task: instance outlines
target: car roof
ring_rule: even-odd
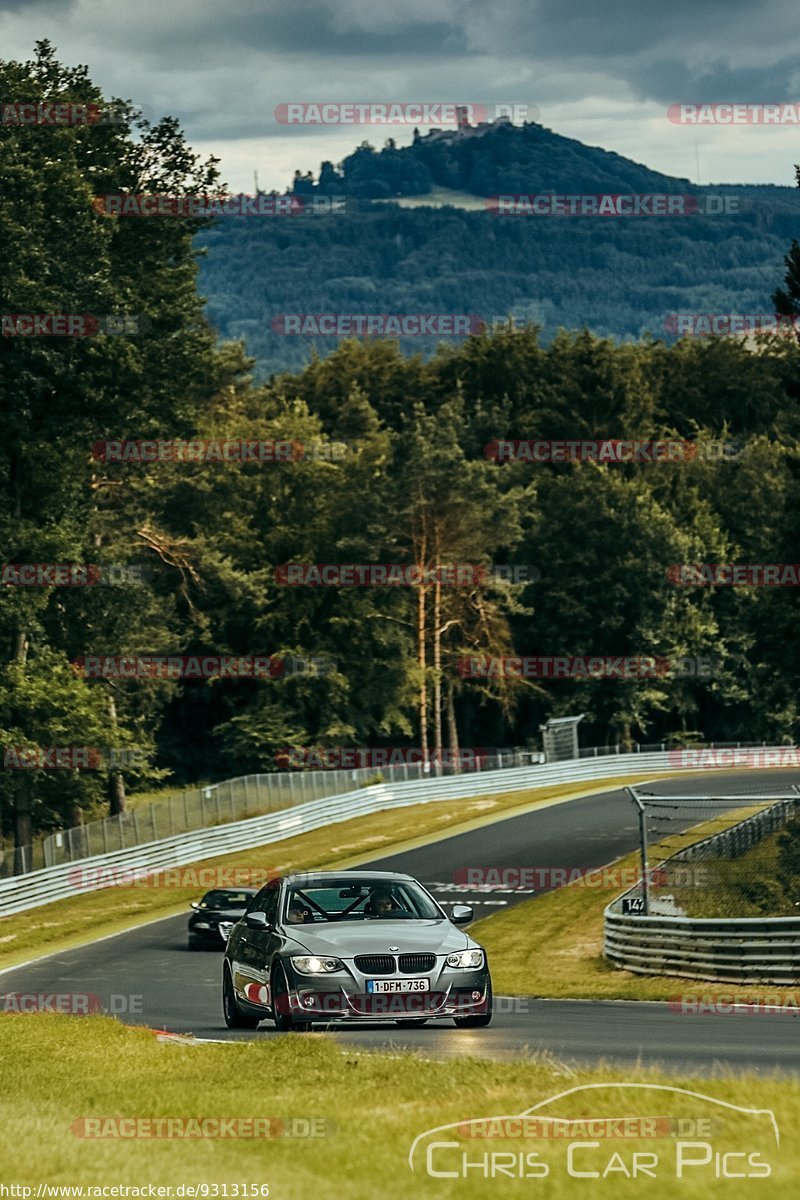
[[[232,886],[219,885],[206,890],[204,894],[207,895],[220,892],[244,893],[254,895],[258,893],[261,889],[259,887],[241,886]]]
[[[283,882],[290,883],[301,881],[308,883],[312,881],[322,883],[343,878],[352,879],[356,882],[360,880],[409,881],[414,881],[412,876],[404,873],[379,871],[361,871],[342,870],[338,871],[311,871],[294,873],[283,877]]]

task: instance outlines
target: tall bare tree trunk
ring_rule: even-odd
[[[31,780],[23,769],[16,781],[14,801],[14,874],[21,874],[31,869],[31,860],[27,857],[33,838],[31,813],[33,801]],[[11,661],[22,666],[26,664],[29,645],[27,628],[21,615],[13,632],[10,650]],[[14,519],[22,519],[22,493],[21,472],[17,455],[12,452],[10,464],[12,499],[12,515]]]
[[[116,816],[126,811],[126,792],[124,778],[120,769],[114,766],[109,772],[108,785],[109,816]],[[113,692],[109,691],[108,698],[109,714],[114,743],[118,742],[117,732],[118,728],[116,707]]]
[[[442,774],[443,749],[442,730],[442,695],[441,662],[441,585],[440,573],[437,568],[437,573],[434,588],[433,638],[434,668],[434,750],[436,761],[436,775]]]
[[[31,779],[23,769],[20,773],[15,790],[14,821],[14,874],[23,874],[30,870],[32,865],[31,859],[33,838],[31,814],[32,806]]]
[[[29,646],[26,629],[19,623],[14,631],[11,657],[12,661],[24,666],[27,660],[27,654]]]
[[[419,706],[420,741],[423,765],[428,762],[428,718],[427,671],[427,655],[426,638],[427,634],[426,615],[426,608],[427,588],[423,583],[418,586],[417,617],[418,663],[420,673]]]
[[[461,769],[459,743],[454,704],[454,686],[452,680],[447,681],[447,691],[446,710],[450,751],[454,773],[460,773]]]

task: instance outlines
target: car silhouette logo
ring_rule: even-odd
[[[390,945],[387,950],[394,952],[399,951],[399,946]]]

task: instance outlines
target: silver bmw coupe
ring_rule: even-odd
[[[452,1019],[457,1027],[474,1028],[489,1025],[492,1014],[492,987],[485,950],[460,928],[474,919],[470,906],[455,904],[448,915],[421,884],[408,875],[383,872],[343,871],[296,874],[272,880],[252,899],[244,915],[229,928],[223,967],[223,1011],[226,1024],[231,1029],[253,1029],[270,1017],[279,1031],[305,1031],[314,1026],[343,1022],[394,1022],[401,1026],[421,1025],[430,1020]]]

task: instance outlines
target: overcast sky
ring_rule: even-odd
[[[322,0],[70,0],[0,0],[0,58],[29,59],[36,39],[49,38],[66,64],[84,63],[105,94],[131,98],[155,115],[176,115],[196,151],[219,156],[224,180],[236,191],[252,191],[255,170],[261,187],[285,187],[297,168],[316,171],[324,158],[337,162],[365,137],[379,148],[389,133],[402,145],[411,141],[411,128],[286,126],[274,120],[276,106],[290,102],[367,101],[507,103],[536,106],[543,124],[554,131],[617,152],[662,171],[698,182],[770,182],[792,185],[800,150],[800,127],[724,126],[693,128],[670,123],[665,112],[671,103],[780,103],[800,100],[800,25],[796,0],[577,0]]]

